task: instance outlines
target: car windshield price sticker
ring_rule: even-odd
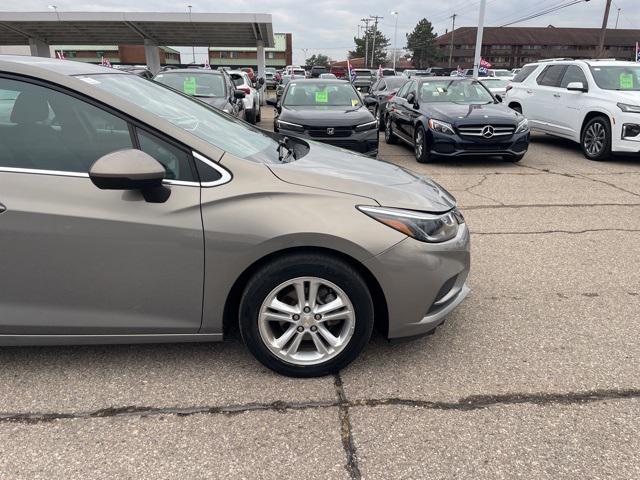
[[[328,103],[328,92],[327,90],[324,90],[320,91],[316,91],[315,94],[315,102],[318,103]]]
[[[196,81],[195,77],[186,77],[183,83],[183,92],[188,95],[195,95],[196,93]]]
[[[352,107],[354,107],[358,105],[359,101],[356,99],[352,99],[351,102],[352,103]]]
[[[633,75],[630,73],[622,73],[619,77],[619,83],[620,89],[633,89]]]

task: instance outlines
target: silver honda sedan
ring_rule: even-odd
[[[368,341],[375,325],[388,339],[431,333],[469,293],[465,283],[469,269],[469,232],[452,196],[437,184],[402,168],[312,141],[259,130],[186,95],[134,75],[78,62],[0,55],[0,345],[30,345],[218,341],[236,323],[248,348],[266,366],[287,376],[317,376],[335,372],[356,358]]]

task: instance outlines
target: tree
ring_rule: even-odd
[[[367,68],[371,64],[375,69],[380,65],[387,64],[387,48],[390,44],[390,40],[382,34],[379,29],[376,32],[373,26],[370,26],[361,38],[354,37],[355,50],[349,52],[349,58],[367,58],[368,62]],[[372,47],[373,49],[374,30],[375,32],[375,50],[372,61],[371,57]],[[365,56],[365,46],[368,46],[368,54]]]
[[[437,56],[437,49],[435,41],[436,35],[433,31],[433,26],[425,17],[416,24],[413,31],[406,35],[407,39],[407,47],[412,53],[412,63],[414,67],[421,69],[429,67],[435,60]]]
[[[314,66],[323,66],[328,67],[330,62],[329,57],[321,54],[314,54],[307,59],[305,67],[306,69],[310,69]]]

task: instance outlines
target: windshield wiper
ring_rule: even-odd
[[[278,145],[277,149],[278,153],[278,160],[282,162],[284,160],[290,156],[292,156],[294,160],[296,159],[295,155],[295,151],[289,143],[289,137],[285,136],[278,141]],[[287,153],[285,156],[283,153],[286,149]]]

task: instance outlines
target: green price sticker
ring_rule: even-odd
[[[195,77],[186,77],[183,83],[183,92],[186,94],[191,95],[195,95],[196,93],[196,81]]]
[[[315,102],[318,103],[328,103],[328,91],[324,90],[325,91],[316,91],[315,94]]]
[[[633,75],[630,73],[622,73],[619,77],[619,81],[620,89],[633,89]]]

